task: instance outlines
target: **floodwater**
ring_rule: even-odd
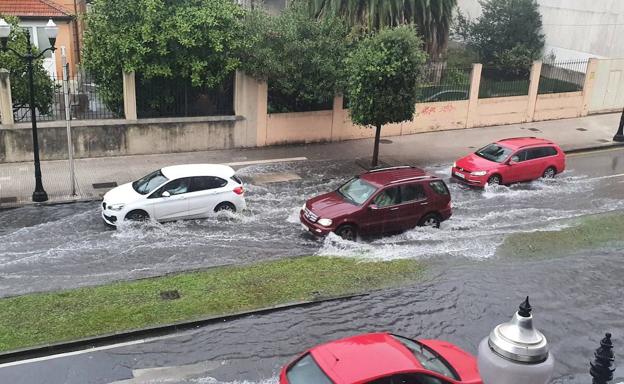
[[[298,219],[298,212],[305,199],[335,188],[361,169],[354,163],[323,161],[302,162],[251,166],[238,170],[247,187],[246,197],[249,209],[239,214],[223,214],[205,220],[123,225],[117,230],[107,228],[101,221],[98,202],[40,207],[31,206],[0,212],[0,296],[4,296],[97,284],[116,280],[146,277],[172,272],[229,264],[237,264],[307,254],[334,255],[373,259],[453,257],[482,259],[490,257],[507,233],[558,228],[566,224],[565,219],[624,208],[624,203],[617,191],[617,180],[592,177],[573,171],[567,171],[555,179],[479,191],[467,189],[455,183],[449,183],[453,199],[454,215],[440,230],[418,228],[399,235],[353,243],[331,236],[323,240],[314,238],[301,230]],[[293,172],[302,179],[285,182],[261,184],[253,182],[256,175]],[[450,164],[426,168],[430,171],[448,179]]]

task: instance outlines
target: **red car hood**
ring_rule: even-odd
[[[452,344],[444,341],[436,340],[428,340],[418,339],[421,343],[433,350],[445,359],[453,368],[459,376],[462,383],[469,384],[483,384],[479,374],[476,358],[467,352]]]
[[[356,211],[361,208],[345,200],[341,195],[334,191],[332,192],[317,196],[307,201],[306,207],[321,218],[325,218],[334,219],[340,216],[347,215]]]
[[[474,171],[486,170],[491,170],[500,166],[501,164],[486,159],[476,155],[477,154],[471,154],[456,161],[457,167],[462,168],[467,171],[473,172]]]

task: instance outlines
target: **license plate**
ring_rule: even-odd
[[[466,177],[466,176],[458,172],[454,172],[454,176],[455,175],[463,179],[467,178]]]

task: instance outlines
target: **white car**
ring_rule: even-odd
[[[158,221],[166,221],[184,219],[204,218],[216,212],[224,210],[235,212],[245,209],[244,190],[241,180],[235,175],[235,171],[230,166],[209,164],[190,164],[165,167],[149,174],[136,181],[119,186],[105,193],[102,204],[102,217],[107,224],[115,226],[122,220],[144,221],[150,219]]]

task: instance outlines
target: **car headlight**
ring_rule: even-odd
[[[483,176],[487,174],[487,171],[475,171],[470,173],[472,174],[470,175],[475,176]]]
[[[304,203],[301,208],[302,211],[305,211],[307,203],[304,202]]]
[[[332,225],[332,220],[330,219],[322,218],[318,220],[318,224],[322,225],[323,226],[328,227]]]
[[[119,211],[124,208],[125,204],[110,204],[112,205],[108,205],[108,209],[112,210],[113,211]]]
[[[452,167],[456,168],[457,166],[456,162],[453,162]]]

